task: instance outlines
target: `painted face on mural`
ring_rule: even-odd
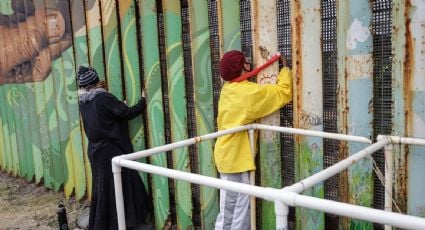
[[[68,6],[66,1],[53,1],[50,4],[48,0],[42,5],[35,5],[37,1],[21,0],[5,0],[10,2],[10,4],[3,4],[0,13],[0,34],[5,35],[0,38],[0,84],[33,82],[38,81],[42,81],[47,78],[51,71],[51,62],[55,59],[59,57],[62,52],[70,47],[72,43],[72,35],[68,12]],[[10,6],[6,11],[3,6]]]

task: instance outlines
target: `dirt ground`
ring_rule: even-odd
[[[81,211],[88,203],[88,201],[76,201],[72,198],[66,201],[63,192],[57,193],[42,186],[33,184],[22,178],[10,176],[6,173],[0,171],[0,230],[15,230],[19,229],[26,230],[39,230],[59,229],[59,227],[56,213],[59,201],[64,201],[66,207],[69,229],[79,229],[76,225],[77,216],[81,213]]]

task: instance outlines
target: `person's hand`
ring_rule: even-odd
[[[288,60],[284,57],[282,56],[284,55],[280,56],[280,61],[283,67],[289,67],[288,62]]]
[[[144,87],[142,90],[142,95],[141,96],[145,98],[146,98],[146,92]]]

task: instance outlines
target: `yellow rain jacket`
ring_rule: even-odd
[[[279,109],[292,100],[292,82],[291,71],[287,68],[282,68],[277,78],[277,84],[265,84],[261,85],[247,80],[240,82],[225,82],[221,91],[218,107],[218,116],[217,120],[218,130],[223,130],[251,123],[260,118],[270,114]],[[249,142],[248,131],[244,131],[219,137],[215,143],[214,154],[215,163],[217,168],[220,173],[236,173],[248,171],[255,169],[255,165]]]

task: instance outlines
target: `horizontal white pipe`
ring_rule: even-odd
[[[372,141],[365,137],[348,135],[344,134],[333,133],[325,132],[310,130],[306,130],[294,128],[283,127],[277,126],[273,126],[254,123],[256,124],[252,124],[255,129],[274,131],[300,135],[313,136],[332,139],[346,141],[351,141],[365,143],[372,143]]]
[[[377,138],[377,140],[382,139],[390,139],[391,143],[396,144],[403,144],[418,145],[425,146],[425,139],[420,138],[406,137],[393,136],[383,135],[378,135]]]
[[[187,146],[207,140],[214,139],[221,136],[250,129],[252,125],[247,125],[243,126],[240,126],[208,134],[188,139],[161,146],[155,147],[145,150],[139,151],[134,153],[123,155],[118,156],[123,159],[135,160],[146,157],[163,152],[169,151],[175,149],[182,147]]]
[[[247,184],[243,184],[206,176],[170,169],[152,165],[124,159],[121,159],[118,161],[113,162],[121,165],[121,166],[145,172],[168,177],[198,184],[203,185],[224,189],[247,194],[263,198],[270,201],[274,201],[274,197],[268,197],[268,192],[269,188],[264,188],[251,185]]]
[[[425,218],[416,217],[398,213],[391,212],[370,208],[349,204],[339,202],[301,195],[296,195],[294,205],[297,206],[314,209],[341,216],[364,220],[377,223],[390,225],[396,227],[406,229],[425,229]]]
[[[301,181],[290,186],[284,188],[285,190],[300,193],[307,189],[312,187],[318,183],[322,182],[346,169],[360,160],[368,156],[381,149],[390,142],[388,141],[390,140],[384,139],[379,142],[373,144],[358,152],[343,160],[309,177],[304,179]]]
[[[125,167],[150,173],[190,182],[198,184],[245,194],[254,196],[271,201],[281,201],[287,205],[314,209],[334,214],[378,223],[391,225],[395,227],[411,229],[422,229],[425,225],[425,219],[413,216],[411,216],[364,207],[328,200],[301,195],[294,192],[284,191],[282,189],[266,188],[245,184],[233,182],[205,176],[180,171],[128,160],[122,159],[118,161],[114,161],[114,164],[118,164]]]
[[[250,129],[257,129],[273,131],[295,134],[314,136],[333,139],[338,140],[353,141],[365,143],[371,143],[371,141],[364,137],[339,134],[308,130],[299,129],[282,127],[278,126],[274,126],[259,124],[247,124],[249,125],[240,126],[196,137],[173,143],[129,154],[121,155],[122,159],[127,159],[134,160],[160,153],[172,150],[178,148],[191,145],[197,143],[207,140],[214,139],[221,136]]]

